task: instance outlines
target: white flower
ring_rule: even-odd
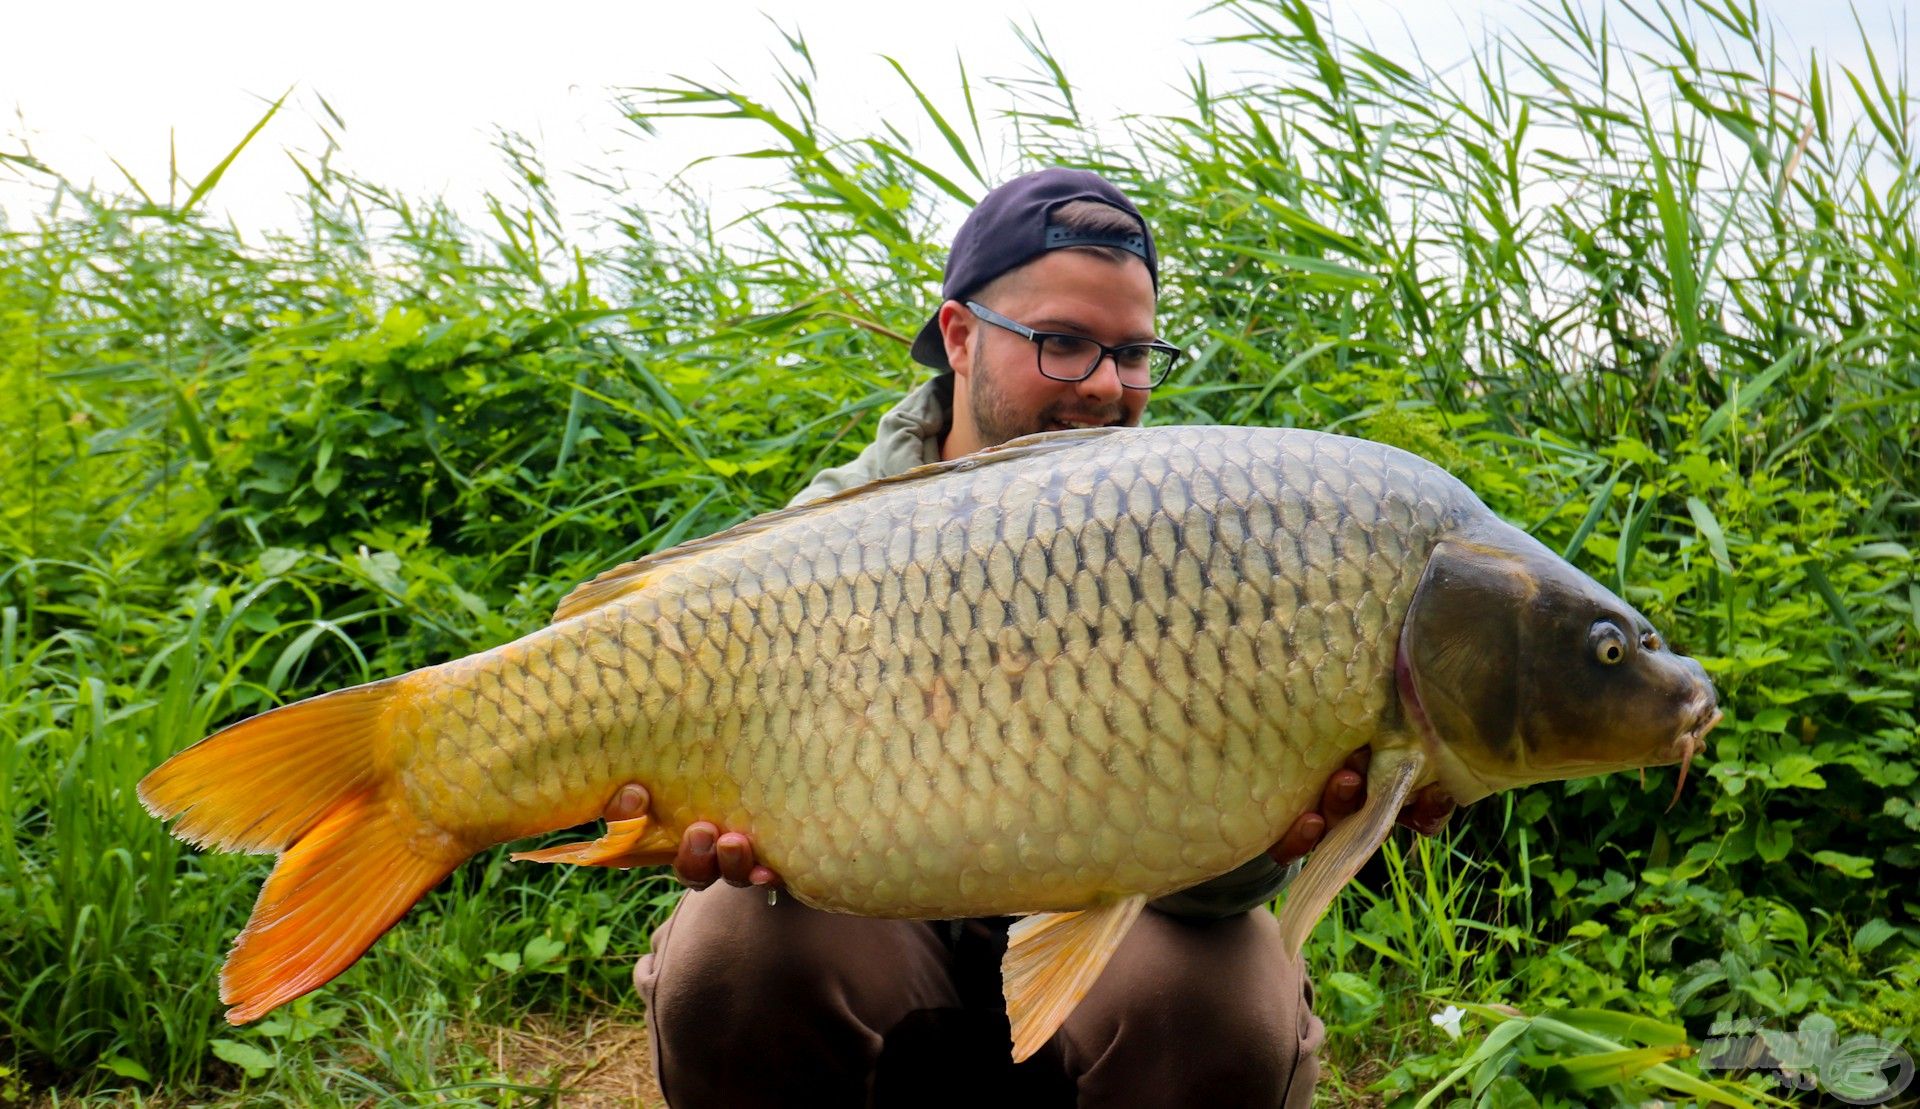
[[[1431,1022],[1442,1029],[1450,1039],[1458,1039],[1461,1035],[1460,1021],[1463,1016],[1467,1015],[1465,1011],[1453,1005],[1449,1004],[1444,1011],[1435,1014],[1430,1017]]]

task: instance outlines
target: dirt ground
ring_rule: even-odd
[[[475,1032],[488,1038],[469,1041],[485,1052],[502,1076],[513,1081],[558,1087],[555,1109],[665,1109],[661,1094],[653,1079],[649,1043],[644,1025],[630,1017],[621,1020],[589,1019],[565,1023],[533,1017],[522,1029],[487,1028]],[[1385,1065],[1370,1059],[1344,1073],[1324,1073],[1314,1101],[1330,1109],[1379,1109],[1383,1099],[1362,1088],[1385,1072]]]
[[[666,1109],[653,1077],[649,1043],[644,1024],[629,1013],[616,1018],[578,1017],[564,1021],[550,1017],[530,1016],[520,1027],[472,1026],[453,1030],[450,1036],[487,1058],[499,1080],[552,1090],[551,1102],[534,1091],[532,1103],[566,1109]],[[1331,1109],[1379,1109],[1381,1098],[1363,1089],[1386,1069],[1378,1061],[1366,1060],[1356,1067],[1324,1071],[1314,1102]],[[217,1095],[209,1102],[204,1091],[183,1100],[163,1093],[128,1099],[109,1097],[89,1104],[165,1109],[186,1105],[235,1104]],[[18,1103],[0,1096],[0,1108],[15,1104],[27,1109],[52,1109],[69,1101],[40,1094]]]
[[[615,1020],[592,1018],[565,1023],[535,1017],[519,1029],[493,1028],[476,1030],[470,1042],[487,1055],[503,1078],[532,1085],[552,1085],[559,1090],[553,1109],[662,1109],[664,1102],[653,1078],[648,1038],[643,1024],[630,1018]]]

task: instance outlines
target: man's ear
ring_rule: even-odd
[[[958,377],[968,377],[971,372],[971,346],[980,321],[962,304],[954,300],[946,300],[939,310],[938,321],[949,365]]]

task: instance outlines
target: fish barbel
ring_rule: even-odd
[[[142,801],[194,844],[281,855],[222,973],[232,1021],[251,1020],[337,976],[459,863],[492,845],[596,819],[623,782],[645,784],[652,808],[596,841],[530,853],[535,860],[626,866],[669,862],[684,828],[701,819],[747,835],[792,896],[827,911],[929,919],[1018,914],[1004,970],[1018,1056],[1033,1051],[1074,1005],[1145,901],[1229,871],[1275,843],[1352,751],[1372,745],[1368,808],[1330,836],[1290,893],[1284,932],[1295,946],[1379,841],[1410,790],[1435,780],[1462,803],[1526,782],[1689,760],[1719,713],[1699,664],[1670,652],[1639,613],[1489,511],[1463,484],[1415,455],[1371,442],[1299,430],[1191,427],[1076,431],[1037,436],[766,516],[611,571],[569,594],[550,626],[490,651],[288,705],[229,727],[169,760],[140,783]]]

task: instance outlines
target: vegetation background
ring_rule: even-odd
[[[987,81],[901,72],[941,144],[916,150],[897,126],[840,134],[813,109],[820,75],[795,31],[777,104],[698,82],[636,92],[624,108],[643,129],[692,115],[735,121],[765,172],[765,204],[718,227],[690,192],[670,211],[621,204],[590,242],[568,238],[533,148],[502,141],[519,180],[478,225],[310,158],[300,231],[245,236],[205,214],[222,171],[114,193],[78,186],[21,153],[0,160],[47,186],[44,215],[0,238],[0,1104],[94,1099],[172,1104],[547,1104],[591,1080],[596,1038],[639,1020],[628,968],[677,892],[668,878],[470,862],[334,986],[244,1030],[222,1024],[214,976],[267,862],[185,850],[139,808],[132,785],[165,756],[225,723],[287,700],[489,647],[541,624],[564,591],[603,567],[776,507],[818,468],[847,458],[917,374],[904,348],[937,289],[948,215],[1010,172],[1052,162],[1099,168],[1141,202],[1165,255],[1161,326],[1195,353],[1156,396],[1150,419],[1306,426],[1382,438],[1449,466],[1497,509],[1634,602],[1712,673],[1728,710],[1695,779],[1670,809],[1671,772],[1543,786],[1483,802],[1438,841],[1395,842],[1322,926],[1309,953],[1330,1033],[1324,1094],[1340,1103],[1578,1104],[1659,1097],[1767,1101],[1767,1076],[1690,1057],[1708,1037],[1757,1024],[1780,1062],[1866,1098],[1875,1078],[1842,1048],[1868,1036],[1912,1051],[1920,1004],[1915,696],[1920,689],[1920,253],[1913,104],[1903,54],[1850,69],[1779,56],[1757,6],[1702,0],[1611,8],[1657,46],[1629,67],[1612,29],[1559,5],[1450,73],[1329,38],[1300,0],[1228,0],[1260,71],[1194,72],[1185,109],[1095,130],[1037,34],[1029,74]],[[1019,165],[988,164],[981,117],[1019,135]],[[533,1065],[500,1045],[533,1034],[579,1050]]]

